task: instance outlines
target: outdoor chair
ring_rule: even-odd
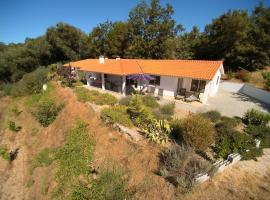
[[[156,98],[157,100],[161,100],[163,96],[164,89],[160,88],[158,90],[158,96]]]
[[[148,86],[148,91],[147,91],[150,95],[154,95],[155,93],[155,87],[153,86]]]
[[[187,102],[199,101],[199,97],[200,93],[198,92],[186,92],[185,99],[186,103]]]
[[[185,97],[186,89],[184,88],[180,88],[179,92],[178,90],[177,93],[175,97],[175,99],[179,100],[183,100]]]

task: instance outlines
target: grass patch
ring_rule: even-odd
[[[19,132],[20,131],[22,127],[21,126],[17,126],[14,121],[9,120],[7,124],[8,129],[13,132]]]
[[[113,105],[117,103],[117,99],[113,95],[106,93],[101,93],[97,91],[93,90],[89,90],[85,88],[81,87],[76,87],[74,90],[75,93],[79,101],[84,102],[90,102],[94,103],[98,105]]]
[[[33,168],[40,167],[48,166],[53,162],[55,158],[54,154],[54,150],[53,150],[46,148],[42,150],[41,150],[34,158],[32,162],[32,166]]]
[[[9,151],[6,145],[1,145],[0,148],[0,157],[1,157],[6,160],[9,161],[11,161],[11,159]]]
[[[101,112],[101,119],[107,123],[111,124],[116,123],[118,123],[122,125],[127,127],[131,127],[133,124],[127,112],[127,108],[126,106],[116,105],[118,106],[107,107],[109,108],[104,108]]]
[[[73,187],[78,184],[78,176],[81,175],[86,176],[90,173],[89,169],[89,165],[92,159],[95,142],[88,134],[88,128],[86,123],[82,122],[77,122],[75,126],[69,133],[66,139],[64,146],[59,149],[56,154],[56,159],[58,166],[58,170],[56,173],[56,181],[59,183],[54,192],[54,197],[60,197],[64,198],[68,196],[72,188]]]
[[[124,174],[121,169],[113,167],[115,168],[111,169],[102,170],[97,179],[93,181],[91,187],[89,188],[85,185],[81,183],[75,186],[70,199],[79,200],[89,200],[87,199],[96,200],[102,200],[131,199],[133,195],[132,191],[127,190],[126,186],[127,184],[127,179],[124,178]]]

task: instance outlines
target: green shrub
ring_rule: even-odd
[[[163,114],[160,109],[161,108],[155,108],[157,109],[153,109],[152,112],[153,115],[155,119],[160,120],[166,120],[171,121],[172,119],[172,115],[167,114]]]
[[[16,126],[15,122],[10,120],[9,120],[7,124],[8,129],[11,131],[16,132],[20,131],[22,127],[20,126]]]
[[[214,123],[220,120],[221,116],[220,112],[213,110],[211,111],[210,111],[202,113],[202,117],[203,116],[209,119],[210,121]]]
[[[218,138],[230,136],[234,134],[236,130],[235,129],[241,122],[242,121],[234,118],[225,117],[221,117],[221,121],[216,124],[215,126]]]
[[[142,129],[142,131],[147,137],[148,138],[152,141],[159,144],[163,144],[168,142],[169,136],[171,132],[171,129],[169,124],[167,120],[161,120],[157,121],[156,119],[153,119],[152,122],[147,125],[147,127]]]
[[[233,72],[230,70],[228,70],[227,75],[227,79],[229,80],[233,78],[234,76]]]
[[[75,93],[79,101],[86,102],[88,101],[94,103],[98,105],[113,105],[117,103],[117,99],[113,95],[106,93],[101,93],[95,90],[89,90],[85,88],[81,87],[76,87],[74,90]]]
[[[173,101],[172,103],[168,103],[161,106],[160,109],[161,113],[164,114],[169,115],[173,115],[174,113],[175,108],[175,104]]]
[[[1,145],[0,148],[0,156],[4,159],[10,161],[11,160],[10,153],[9,154],[8,149],[6,145]]]
[[[129,114],[132,120],[136,126],[143,128],[143,127],[147,127],[148,124],[152,122],[153,118],[152,114],[149,109],[145,106],[143,105],[141,97],[138,95],[133,95],[130,101],[127,111]]]
[[[263,126],[267,125],[269,123],[270,119],[270,114],[265,112],[260,111],[255,109],[252,109],[248,110],[245,114],[243,118],[243,122],[248,125]]]
[[[128,106],[130,101],[132,97],[133,96],[128,96],[121,98],[119,102],[120,105]]]
[[[243,69],[239,71],[238,71],[236,75],[236,77],[244,82],[249,82],[251,78],[251,73],[248,71]]]
[[[80,200],[85,200],[89,199],[94,200],[101,200],[132,199],[133,193],[127,189],[127,185],[128,185],[127,179],[122,178],[124,177],[124,176],[123,172],[119,169],[112,169],[102,170],[97,179],[93,181],[93,182],[90,188],[85,185],[81,183],[80,183],[76,186],[75,187],[70,196],[71,198],[69,199]]]
[[[257,158],[262,156],[263,155],[263,151],[262,148],[256,148],[254,147],[247,151],[245,151],[240,155],[242,156],[241,160],[253,160],[257,161]]]
[[[245,130],[246,133],[252,136],[261,140],[261,145],[260,143],[261,148],[269,148],[270,146],[270,127],[268,126],[257,126],[249,125]]]
[[[104,108],[101,112],[101,119],[108,123],[112,124],[117,123],[121,124],[122,125],[127,127],[131,127],[132,126],[132,122],[127,112],[127,107],[125,106],[117,105],[112,107]]]
[[[34,71],[30,73],[24,75],[22,79],[18,82],[14,84],[13,84],[11,92],[12,97],[13,96],[21,96],[35,94],[39,93],[42,91],[42,87],[47,81],[47,76],[48,70],[43,67],[39,67]]]
[[[175,185],[182,188],[184,193],[188,191],[194,186],[196,176],[202,173],[205,173],[210,171],[212,167],[211,167],[210,163],[195,156],[191,148],[183,146],[177,145],[173,145],[173,146],[161,152],[160,157],[160,174]]]
[[[64,146],[58,149],[55,154],[55,160],[57,164],[58,168],[56,172],[56,180],[58,184],[55,189],[53,193],[54,197],[60,197],[64,199],[70,195],[71,190],[74,186],[78,184],[78,176],[81,175],[86,177],[90,174],[90,170],[89,166],[92,161],[93,153],[95,142],[92,137],[88,133],[89,129],[87,124],[79,121],[72,130],[70,130],[66,138]]]
[[[237,153],[237,152],[241,154],[246,151],[246,150],[254,147],[255,146],[253,138],[246,134],[238,132],[235,131],[234,134],[231,135],[226,137],[221,137],[217,144],[216,145],[215,150],[217,157],[219,157],[226,158],[229,154],[233,153]]]
[[[182,120],[177,118],[177,119],[172,120],[171,123],[171,127],[172,129],[171,134],[173,138],[181,142],[185,141],[183,139],[183,127],[182,122],[183,124]]]
[[[193,146],[196,150],[203,151],[205,151],[209,146],[215,142],[215,130],[212,124],[209,120],[202,116],[197,114],[189,115],[189,116],[183,120],[182,127],[183,138],[186,144]]]
[[[142,96],[142,101],[144,105],[150,108],[154,108],[159,107],[159,105],[155,97],[149,95],[146,95]]]
[[[12,91],[13,84],[9,83],[4,83],[0,85],[0,90],[3,91],[3,95],[10,95],[11,93],[11,89]]]
[[[265,88],[268,90],[270,90],[270,72],[262,72],[262,75],[265,81]]]
[[[32,113],[33,115],[40,124],[45,127],[49,126],[56,118],[58,114],[62,109],[64,105],[62,104],[58,105],[54,105],[56,104],[50,100],[45,100],[40,102],[39,102],[35,109]]]

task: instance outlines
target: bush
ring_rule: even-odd
[[[16,132],[20,131],[22,127],[20,126],[16,126],[15,122],[10,120],[9,120],[7,124],[9,130],[15,132]]]
[[[85,88],[81,87],[76,87],[74,90],[75,93],[79,101],[86,102],[88,101],[94,103],[98,105],[113,105],[117,103],[117,99],[113,95],[106,93],[101,93],[97,91],[93,90],[89,90]]]
[[[212,167],[207,161],[203,160],[196,156],[194,154],[191,148],[177,145],[173,145],[173,146],[161,152],[160,157],[160,174],[175,185],[181,187],[186,192],[191,189],[194,185],[196,176],[202,173],[206,173],[210,171]]]
[[[247,151],[245,151],[240,155],[242,156],[241,160],[253,160],[257,161],[257,158],[262,156],[263,155],[263,151],[262,148],[253,148]]]
[[[122,125],[127,127],[131,127],[132,126],[132,122],[127,113],[127,108],[126,106],[116,105],[118,106],[107,107],[109,108],[104,108],[101,112],[101,119],[108,123],[112,124],[117,123],[121,124]]]
[[[174,113],[175,105],[174,101],[173,103],[168,103],[161,106],[160,110],[162,114],[169,115],[173,115]]]
[[[152,112],[153,115],[155,119],[160,120],[166,120],[171,121],[172,120],[172,116],[168,114],[163,114],[159,108],[155,108],[157,109],[153,109]]]
[[[62,104],[58,106],[54,104],[51,100],[45,100],[40,102],[39,102],[36,108],[32,113],[37,120],[42,126],[46,127],[50,125],[56,118],[58,114],[61,110],[63,108],[63,104]]]
[[[270,114],[265,112],[260,111],[255,109],[252,109],[248,110],[245,114],[243,118],[243,122],[248,125],[263,126],[267,125],[269,123],[270,119]]]
[[[246,151],[246,150],[254,147],[254,142],[253,138],[246,134],[238,132],[235,131],[231,136],[223,137],[222,136],[216,146],[215,150],[217,157],[219,157],[226,158],[229,154],[233,153],[237,153],[237,152],[241,154]]]
[[[147,107],[143,105],[141,97],[138,95],[133,95],[131,99],[127,110],[131,118],[135,125],[142,128],[147,127],[147,125],[151,123],[153,119],[153,117],[150,111]]]
[[[235,133],[235,129],[241,122],[242,121],[234,118],[224,117],[222,117],[220,122],[218,122],[215,126],[218,138],[219,140],[221,137],[225,137],[233,135]]]
[[[203,151],[205,151],[210,145],[214,143],[215,139],[215,130],[212,124],[209,120],[202,116],[197,114],[189,115],[189,116],[183,120],[182,127],[183,138],[186,144],[193,146],[196,150]]]
[[[234,76],[233,72],[230,70],[228,70],[227,75],[227,79],[229,80],[233,78]]]
[[[0,148],[0,156],[4,159],[10,161],[11,161],[10,152],[9,154],[8,149],[6,145],[1,145]]]
[[[249,125],[245,130],[247,134],[251,135],[252,136],[261,140],[261,145],[260,143],[261,148],[269,148],[270,146],[270,127],[266,126],[257,126]]]
[[[120,105],[128,106],[130,101],[132,97],[131,96],[128,96],[121,98],[119,102]]]
[[[144,105],[150,108],[154,108],[159,107],[159,105],[155,97],[149,95],[146,95],[142,96],[142,101]]]
[[[265,88],[268,90],[270,90],[270,72],[262,72],[262,75],[265,81]]]
[[[3,96],[6,95],[10,95],[11,93],[11,89],[12,91],[13,84],[9,83],[4,83],[0,85],[0,90],[3,91]]]
[[[22,79],[18,82],[12,85],[11,94],[13,96],[22,96],[40,93],[42,91],[42,87],[47,81],[47,76],[48,70],[43,67],[39,67],[34,71],[30,73],[24,75]]]
[[[182,122],[183,124],[182,120],[178,119],[174,119],[173,121],[172,119],[171,126],[172,129],[171,133],[172,137],[182,142],[184,142],[183,137],[183,127]]]
[[[214,123],[220,120],[221,116],[220,112],[213,110],[211,111],[207,111],[209,112],[202,113],[202,117],[203,116],[207,118],[212,122]]]
[[[249,82],[251,78],[251,73],[248,71],[243,69],[239,71],[238,71],[236,75],[236,77],[244,82]]]
[[[169,136],[171,132],[171,129],[169,124],[167,120],[161,120],[157,121],[156,119],[153,119],[151,123],[145,128],[142,129],[142,131],[147,137],[148,138],[152,141],[159,144],[163,144],[168,142]]]

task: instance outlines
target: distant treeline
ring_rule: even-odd
[[[102,54],[110,58],[118,56],[125,58],[168,59],[195,59],[224,60],[225,70],[236,70],[240,67],[250,70],[255,70],[270,64],[270,7],[266,7],[261,3],[254,8],[251,14],[244,10],[230,10],[212,21],[212,23],[206,26],[204,31],[200,32],[198,28],[194,27],[190,32],[186,32],[181,24],[177,24],[173,16],[174,11],[172,6],[168,4],[163,8],[158,0],[152,0],[150,5],[143,1],[130,11],[128,20],[124,22],[120,21],[115,22],[107,21],[96,26],[89,34],[85,33],[77,28],[64,23],[58,23],[56,26],[48,28],[44,36],[33,39],[26,39],[24,43],[20,44],[12,44],[6,45],[0,42],[0,78],[1,82],[15,82],[22,78],[24,74],[32,71],[40,66],[46,66],[53,63],[90,58],[96,58]]]

